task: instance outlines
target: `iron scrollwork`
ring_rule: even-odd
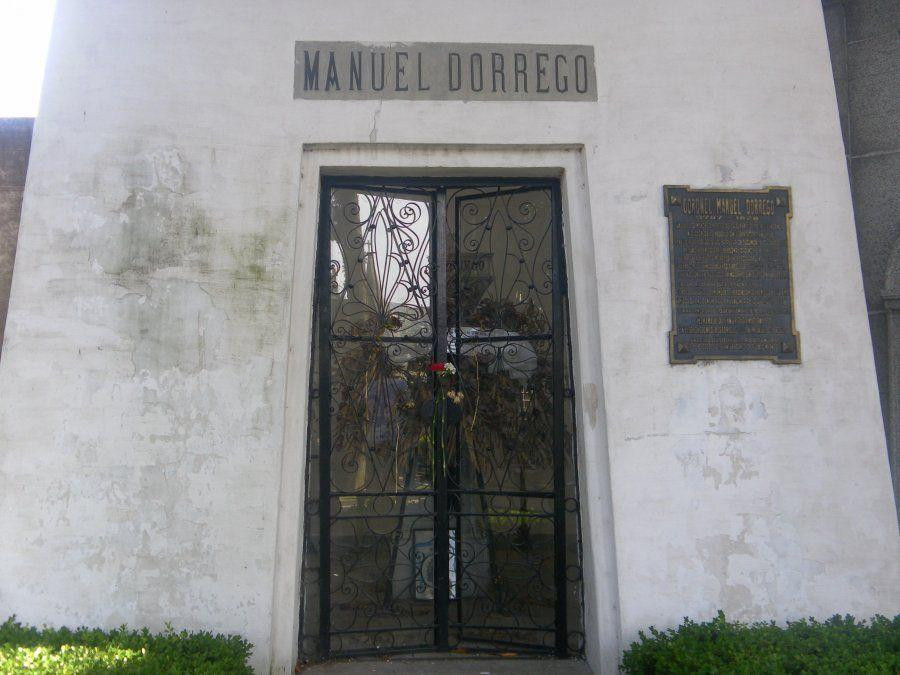
[[[324,182],[317,306],[318,338],[312,378],[303,563],[300,650],[306,660],[342,655],[455,649],[583,654],[581,554],[571,367],[558,187],[546,181],[499,181],[495,184],[414,181],[385,185],[337,179]],[[439,378],[433,369],[451,363],[452,375]]]

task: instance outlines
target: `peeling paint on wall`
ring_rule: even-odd
[[[728,615],[737,618],[772,616],[775,608],[772,599],[776,596],[777,588],[775,584],[777,557],[755,531],[764,521],[750,514],[741,514],[739,530],[736,535],[720,534],[699,538],[696,544],[697,553],[705,571],[715,579],[719,586],[718,607],[725,610]]]

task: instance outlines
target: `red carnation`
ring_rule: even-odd
[[[441,362],[439,363],[432,363],[430,366],[430,371],[433,372],[441,372],[445,370],[445,363]]]

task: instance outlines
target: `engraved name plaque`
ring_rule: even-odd
[[[686,186],[664,186],[664,209],[669,225],[673,328],[669,335],[670,363],[684,364],[713,359],[766,359],[778,364],[800,363],[799,337],[794,328],[789,226],[791,211],[790,188],[772,187],[761,190],[692,189]]]
[[[547,101],[592,102],[598,100],[593,46],[587,45],[470,43],[409,43],[299,42],[295,42],[294,99],[377,100]]]

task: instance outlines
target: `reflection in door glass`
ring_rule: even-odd
[[[552,183],[480,185],[424,184],[374,187],[338,181],[327,189],[322,223],[316,318],[318,326],[313,368],[302,581],[301,654],[309,660],[336,655],[464,648],[481,652],[583,654],[581,567],[573,403],[558,191]],[[434,367],[453,363],[454,373],[440,376]]]

